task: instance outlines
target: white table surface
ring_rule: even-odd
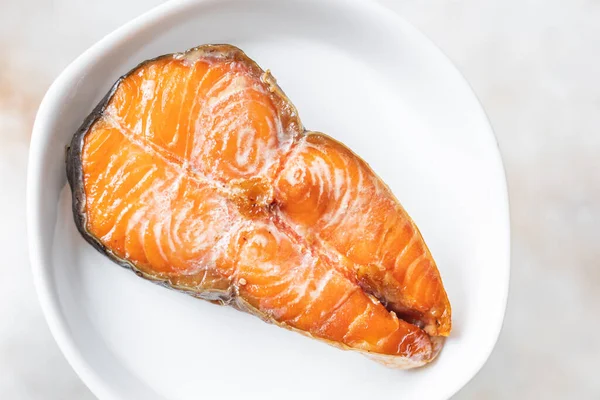
[[[511,200],[513,257],[510,297],[504,328],[494,353],[479,375],[454,398],[459,399],[600,399],[600,379],[597,374],[600,355],[600,233],[600,0],[381,0],[426,33],[450,56],[469,80],[488,113],[497,134],[507,171]],[[27,255],[24,205],[27,153],[33,117],[44,92],[57,74],[82,51],[120,24],[161,2],[157,0],[0,0],[0,79],[0,302],[0,399],[94,399],[63,358],[48,330],[35,295]]]

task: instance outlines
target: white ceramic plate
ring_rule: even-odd
[[[502,163],[492,131],[474,94],[450,62],[422,35],[390,11],[367,1],[247,0],[211,0],[168,3],[127,24],[85,52],[62,73],[45,96],[36,119],[31,146],[28,186],[28,219],[31,259],[38,293],[51,330],[70,363],[93,392],[102,399],[151,399],[246,398],[361,398],[446,399],[460,389],[482,367],[497,339],[505,311],[509,274],[509,226],[507,193]],[[206,43],[231,43],[239,46],[264,68],[270,68],[299,110],[306,128],[324,131],[350,146],[371,164],[375,171],[387,182],[420,227],[436,259],[452,304],[454,329],[438,360],[428,367],[412,371],[390,370],[352,352],[344,352],[228,308],[220,307],[156,286],[115,265],[88,245],[75,230],[65,175],[64,148],[82,121],[118,77],[145,59]]]

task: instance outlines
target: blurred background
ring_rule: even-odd
[[[489,116],[497,136],[506,168],[511,201],[512,253],[511,287],[505,323],[499,342],[485,367],[454,399],[600,399],[600,380],[597,376],[600,347],[600,229],[600,0],[380,0],[428,35],[455,62],[474,88]],[[35,294],[27,254],[24,204],[29,139],[36,108],[51,82],[69,62],[104,35],[157,4],[160,0],[0,0],[0,103],[0,258],[0,399],[90,399],[94,397],[70,368],[50,335]]]

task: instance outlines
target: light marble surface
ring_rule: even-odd
[[[453,59],[477,92],[495,128],[507,171],[511,201],[513,258],[510,296],[504,329],[493,355],[478,376],[454,398],[459,399],[600,399],[600,381],[597,377],[600,342],[596,335],[600,327],[600,157],[600,0],[380,0],[425,32]],[[0,9],[0,77],[0,255],[0,282],[0,399],[90,399],[94,398],[67,364],[50,335],[35,296],[27,258],[24,203],[27,154],[32,120],[42,95],[55,76],[84,49],[127,20],[157,4],[160,0],[116,0],[88,1],[64,0],[1,0]]]

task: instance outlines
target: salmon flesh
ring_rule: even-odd
[[[203,299],[228,305],[258,316],[264,320],[345,349],[357,350],[391,367],[408,368],[424,365],[435,358],[451,328],[451,308],[438,269],[419,231],[392,192],[359,156],[326,134],[304,130],[296,109],[272,78],[238,48],[228,45],[208,45],[146,61],[118,80],[74,136],[67,154],[67,174],[72,191],[75,222],[85,239],[104,254],[143,277]]]

